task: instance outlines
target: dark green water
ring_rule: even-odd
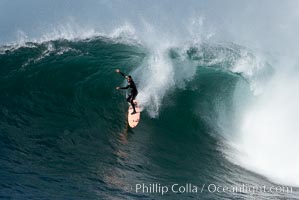
[[[145,109],[142,113],[142,120],[136,129],[129,129],[126,120],[127,104],[124,99],[125,95],[115,90],[115,87],[124,81],[113,71],[119,67],[126,72],[130,72],[143,65],[149,54],[147,49],[137,44],[126,44],[99,37],[94,39],[74,41],[61,40],[41,43],[28,43],[20,48],[2,47],[0,58],[0,198],[7,199],[179,199],[298,199],[298,188],[293,188],[293,193],[271,192],[262,192],[248,193],[244,192],[228,193],[210,192],[206,187],[202,192],[177,194],[170,192],[164,194],[135,192],[136,184],[157,184],[169,186],[173,184],[185,185],[189,183],[199,186],[213,184],[220,186],[241,185],[274,185],[264,177],[248,171],[228,161],[225,155],[230,149],[226,142],[226,136],[220,131],[223,124],[228,129],[234,129],[232,121],[236,117],[233,102],[236,86],[243,85],[245,93],[249,93],[249,85],[243,77],[228,70],[239,56],[239,46],[210,46],[188,49],[183,55],[197,68],[194,76],[185,83],[184,87],[174,87],[163,97],[158,116],[152,118]],[[179,65],[178,58],[180,56],[177,49],[170,49],[168,55],[174,65]],[[231,56],[227,59],[217,62],[210,62],[223,53]],[[225,117],[219,124],[219,108]],[[132,187],[131,191],[124,191],[126,187]],[[138,79],[137,86],[143,81]]]

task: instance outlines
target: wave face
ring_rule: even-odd
[[[98,36],[90,38],[77,40],[55,40],[38,43],[28,41],[21,46],[2,46],[0,56],[0,107],[0,163],[1,177],[0,194],[1,198],[52,199],[118,199],[160,198],[158,194],[139,194],[124,192],[123,187],[140,183],[157,183],[168,185],[172,183],[184,184],[189,182],[195,184],[212,183],[218,185],[274,185],[269,180],[279,183],[289,183],[294,186],[297,182],[288,178],[293,174],[297,177],[295,165],[288,174],[277,174],[279,181],[270,173],[282,172],[279,164],[262,149],[260,143],[256,146],[261,153],[259,158],[250,153],[258,136],[247,132],[253,130],[259,134],[263,127],[257,126],[255,121],[250,121],[245,129],[238,134],[246,112],[255,100],[256,94],[261,92],[260,81],[269,79],[274,72],[270,64],[261,60],[253,53],[243,47],[232,44],[214,44],[204,43],[187,47],[167,47],[151,49],[138,42],[123,42],[125,40]],[[127,104],[125,100],[125,94],[115,90],[115,85],[124,84],[124,80],[113,71],[118,67],[133,76],[140,92],[138,98],[143,107],[142,120],[135,130],[128,129],[126,120]],[[206,198],[253,198],[266,199],[270,197],[291,199],[298,197],[298,190],[294,187],[292,193],[211,193],[205,190],[203,194]],[[249,110],[254,114],[261,117],[279,103],[279,99],[263,109]],[[290,160],[285,160],[284,168],[297,159],[290,154]],[[182,195],[171,194],[164,197],[170,199],[181,199]],[[183,194],[184,199],[195,198],[200,194]],[[278,167],[269,171],[267,160]],[[248,157],[239,156],[237,152],[245,152]],[[256,163],[260,157],[265,160]],[[242,167],[248,166],[249,172]],[[249,142],[242,145],[243,140]],[[251,159],[249,164],[245,158]]]

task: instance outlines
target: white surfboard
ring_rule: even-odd
[[[128,109],[128,121],[129,125],[131,128],[135,128],[138,124],[140,120],[140,108],[137,101],[135,99],[134,101],[135,105],[135,109],[137,113],[136,113],[132,115],[131,113],[133,112],[133,108],[132,108],[131,103]]]

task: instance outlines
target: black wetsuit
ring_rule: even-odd
[[[127,97],[127,101],[130,102],[133,108],[134,112],[136,112],[134,103],[133,102],[133,101],[136,97],[138,93],[138,91],[135,84],[133,80],[131,78],[131,80],[126,87],[122,87],[119,89],[126,89],[130,88],[131,90],[129,96]],[[126,77],[121,71],[120,74],[124,77]]]

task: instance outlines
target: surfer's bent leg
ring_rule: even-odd
[[[136,113],[135,106],[134,102],[133,102],[135,98],[137,95],[138,94],[134,93],[129,96],[131,98],[130,101],[131,104],[133,109],[133,113]]]
[[[127,102],[131,102],[131,100],[133,96],[133,94],[131,94],[127,97],[126,101],[127,99]]]
[[[131,93],[127,98],[126,101],[127,99],[127,103],[128,102],[132,105],[133,111],[133,113],[136,113],[135,106],[133,102],[133,101],[135,97],[134,98],[134,94]]]

